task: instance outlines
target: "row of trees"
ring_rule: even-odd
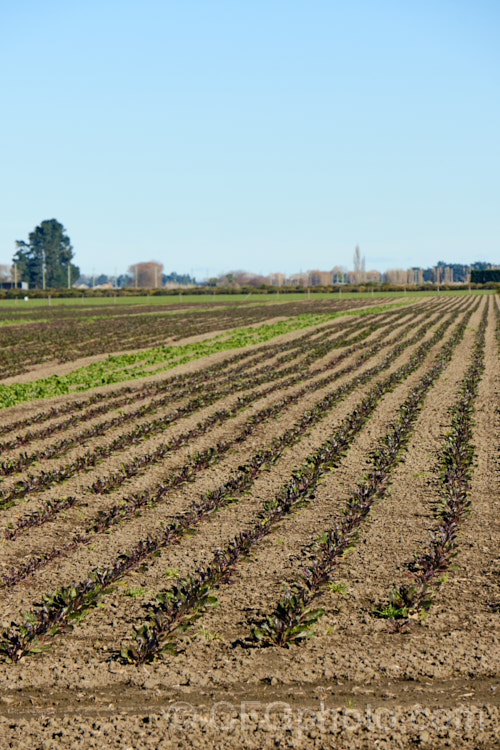
[[[79,279],[90,287],[112,282],[113,286],[127,286],[141,288],[157,288],[167,285],[183,285],[196,283],[195,279],[186,274],[180,275],[174,272],[165,276],[162,263],[154,261],[137,263],[129,267],[128,273],[112,279],[104,275],[89,277],[80,277],[80,270],[73,262],[73,247],[63,225],[55,219],[42,221],[28,236],[28,241],[16,240],[16,252],[13,259],[13,269],[0,265],[0,282],[11,280],[27,282],[29,288],[56,288],[69,287]],[[298,284],[328,285],[347,279],[351,283],[357,284],[381,280],[379,272],[366,272],[364,259],[357,245],[353,257],[353,271],[347,272],[337,267],[330,272],[309,271],[307,280],[302,278],[303,274],[296,274],[287,280],[283,274],[272,274],[267,277],[245,271],[236,271],[206,280],[208,286],[249,286],[255,288],[269,284],[280,286],[294,281]],[[469,282],[471,272],[485,271],[490,268],[489,264],[481,262],[466,266],[458,264],[447,264],[440,260],[434,268],[389,269],[385,275],[387,281],[394,284],[421,284],[428,281],[436,283],[459,282]]]

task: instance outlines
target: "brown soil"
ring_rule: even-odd
[[[54,636],[50,649],[14,664],[1,664],[0,737],[8,748],[247,748],[499,748],[500,653],[498,635],[500,601],[498,413],[500,370],[493,311],[490,303],[486,343],[486,365],[475,406],[475,466],[471,489],[472,513],[461,525],[459,554],[426,617],[404,633],[392,635],[374,611],[386,600],[393,584],[403,582],[414,551],[422,551],[435,524],[435,506],[438,494],[437,450],[443,445],[460,382],[469,363],[476,328],[487,300],[483,299],[449,365],[428,393],[404,457],[393,473],[390,492],[373,507],[352,550],[342,560],[335,575],[343,590],[324,593],[317,602],[325,611],[307,642],[289,648],[257,647],[250,639],[252,623],[271,611],[283,592],[312,557],[314,540],[335,522],[345,501],[369,466],[370,452],[389,428],[397,409],[427,368],[451,329],[415,372],[382,399],[338,466],[327,474],[307,504],[282,521],[235,570],[229,582],[215,590],[219,606],[207,610],[178,640],[179,653],[142,666],[121,663],[113,654],[135,625],[141,625],[157,592],[169,588],[172,568],[184,577],[206,562],[238,532],[251,526],[264,502],[273,496],[295,468],[329,436],[372,384],[352,392],[257,478],[250,492],[197,526],[192,534],[120,581],[99,607],[92,610],[70,631]],[[46,566],[30,579],[2,592],[0,620],[4,628],[58,586],[83,579],[90,568],[107,563],[223,481],[254,452],[290,426],[325,393],[354,376],[345,374],[329,387],[309,392],[274,419],[261,424],[250,438],[162,502]],[[154,448],[235,399],[232,395],[172,426],[169,431],[108,459],[92,470],[0,513],[1,529],[42,505],[44,499],[79,493],[80,505],[14,541],[0,541],[2,569],[65,542],[72,533],[82,530],[92,514],[160,481],[166,472],[182,466],[189,454],[234,437],[255,411],[299,389],[300,385],[267,396],[107,496],[92,496],[82,490],[96,479],[118,469],[123,460]],[[47,407],[46,402],[5,410],[5,423]],[[172,370],[190,373],[229,355],[225,352]],[[82,446],[46,464],[59,465],[90,448]],[[355,372],[362,372],[383,359],[384,349]],[[389,373],[409,359],[413,345],[392,364]],[[110,441],[121,428],[91,442],[90,446]],[[438,301],[436,324],[446,315]],[[46,470],[45,461],[28,471]],[[2,489],[15,481],[5,478]],[[339,370],[356,358],[342,361]],[[62,396],[48,403],[64,403]]]

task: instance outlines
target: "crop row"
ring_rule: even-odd
[[[162,548],[175,542],[193,526],[193,511],[184,515],[183,519],[177,518],[156,536],[149,536],[142,540],[127,554],[122,554],[109,568],[93,570],[85,580],[78,584],[66,586],[53,595],[45,595],[41,605],[24,615],[24,622],[4,632],[0,649],[7,660],[15,661],[38,647],[38,641],[54,634],[55,630],[67,628],[72,621],[79,618],[105,596],[111,584],[136,567],[147,557]],[[343,431],[337,435],[335,441],[325,444],[314,460],[318,466],[330,464],[341,453],[375,408],[380,398],[420,366],[423,357],[440,338],[451,321],[445,321],[433,337],[420,346],[407,363],[373,387],[370,393],[343,423]],[[281,508],[291,508],[309,491],[311,482],[305,470],[295,474],[283,490],[267,508],[266,512],[277,519]],[[468,313],[459,327],[462,332],[471,313]],[[197,512],[204,516],[211,511],[198,508]],[[263,521],[264,528],[268,522]]]
[[[105,315],[100,310],[98,315],[76,315],[63,318],[57,316],[48,321],[6,325],[0,327],[0,378],[16,375],[44,362],[53,361],[65,362],[97,354],[130,349],[139,349],[151,346],[166,338],[175,339],[259,323],[272,316],[294,316],[307,310],[314,313],[334,311],[338,314],[344,311],[376,304],[377,299],[367,300],[341,301],[332,299],[323,301],[311,301],[306,304],[294,302],[284,302],[270,307],[266,304],[214,309],[212,305],[207,308],[187,312],[183,309],[174,311],[168,306],[163,310],[155,308],[147,312],[134,306],[113,316]]]
[[[228,377],[233,377],[252,366],[280,353],[289,351],[278,360],[280,364],[295,356],[294,352],[309,343],[314,336],[315,343],[334,333],[341,331],[345,333],[360,325],[363,321],[355,320],[351,327],[343,323],[331,323],[323,328],[319,336],[315,330],[307,332],[300,337],[289,342],[261,346],[258,350],[248,350],[234,354],[220,362],[213,364],[194,373],[177,374],[154,382],[142,383],[138,386],[126,385],[104,393],[96,393],[86,398],[55,406],[34,415],[3,426],[0,430],[0,436],[7,433],[68,414],[72,414],[67,423],[61,423],[60,429],[73,426],[78,420],[78,413],[103,401],[109,403],[109,409],[123,406],[137,399],[162,392],[167,388],[171,394],[183,386],[202,387],[208,382],[212,382],[213,377],[225,372]],[[419,308],[412,306],[410,307],[367,316],[366,322],[376,319],[384,324],[388,317],[395,322],[415,312]],[[47,435],[36,433],[29,437],[25,442]],[[25,443],[17,442],[8,447],[14,447]],[[439,308],[443,310],[449,307],[449,303]],[[429,311],[434,309],[427,305]],[[91,413],[89,419],[95,415]]]
[[[236,402],[231,408],[217,411],[191,429],[164,443],[150,453],[135,457],[123,466],[121,470],[94,481],[87,490],[96,494],[108,493],[120,486],[124,482],[144,471],[153,464],[160,462],[169,454],[188,443],[192,439],[203,434],[216,424],[220,423],[234,416],[256,399],[268,395],[282,384],[272,386],[265,391],[252,392],[238,398]],[[188,459],[184,465],[171,471],[157,487],[156,498],[161,497],[168,491],[194,478],[195,473],[218,460],[235,444],[242,442],[255,430],[258,424],[280,415],[284,406],[297,401],[301,393],[290,394],[272,406],[263,409],[251,417],[244,426],[237,437],[229,441],[219,442],[216,447]],[[136,513],[138,509],[155,503],[155,494],[148,490],[132,496],[120,505],[116,505],[106,511],[99,511],[95,519],[90,522],[87,533],[102,531]],[[60,511],[72,507],[80,501],[75,497],[64,497],[58,500],[48,500],[39,511],[28,514],[18,521],[16,525],[5,530],[5,538],[10,539],[16,538],[22,533],[33,527],[42,525],[53,520]]]
[[[411,342],[401,344],[379,365],[354,378],[325,396],[301,417],[291,430],[287,430],[278,441],[273,441],[274,450],[278,444],[280,455],[285,445],[290,446],[315,422],[325,417],[329,411],[352,391],[368,382],[391,363]],[[232,441],[221,444],[218,453],[222,455],[232,446],[243,442],[255,429],[257,425],[268,419],[280,416],[285,408],[298,401],[310,391],[322,389],[341,376],[350,374],[365,361],[367,357],[361,357],[343,370],[311,384],[306,384],[296,392],[286,395],[273,405],[265,407],[251,417]],[[182,474],[182,469],[177,469],[170,473],[167,481],[163,480],[158,486],[156,492],[146,491],[133,496],[122,504],[106,511],[100,511],[88,530],[101,531],[116,523],[134,515],[139,507],[155,505],[164,499],[171,486],[178,486],[177,476]],[[424,334],[421,330],[412,340],[418,339]],[[109,487],[107,479],[103,487]]]
[[[295,372],[296,368],[280,370],[267,366],[263,375],[231,380],[225,388],[218,389],[214,387],[207,393],[199,395],[183,407],[179,407],[165,416],[149,422],[140,424],[117,437],[109,445],[99,446],[61,467],[42,472],[36,475],[31,474],[25,479],[17,481],[12,488],[0,492],[0,509],[9,507],[19,498],[23,497],[29,492],[41,491],[55,484],[66,480],[79,471],[87,469],[116,452],[165,430],[174,422],[212,404],[219,399],[251,386],[256,387],[271,380],[277,380],[290,372]],[[111,427],[122,425],[140,416],[144,416],[153,411],[160,405],[169,402],[170,398],[169,394],[160,399],[156,399],[131,412],[119,415],[96,426],[91,427],[77,435],[29,455],[23,454],[17,459],[10,459],[2,462],[2,473],[10,474],[44,458],[52,458],[107,431]],[[308,356],[308,362],[326,354],[332,346],[327,342],[322,345],[318,344]],[[300,368],[298,374],[284,383],[278,383],[277,387],[289,386],[308,376]],[[258,398],[259,394],[255,393],[252,398]],[[330,363],[323,368],[330,369]],[[370,355],[375,351],[369,349]]]
[[[81,469],[90,467],[103,458],[162,431],[179,419],[190,415],[222,398],[249,387],[257,387],[270,381],[279,380],[290,372],[296,372],[297,368],[279,370],[274,367],[266,366],[259,372],[237,379],[225,379],[222,384],[226,387],[216,388],[213,383],[209,393],[206,388],[185,405],[174,410],[165,416],[149,422],[136,425],[130,432],[120,435],[108,445],[100,446],[75,460],[72,464],[35,476],[30,475],[27,480],[17,482],[13,489],[0,493],[0,505],[7,506],[16,498],[36,489],[43,489],[55,482],[62,481]],[[45,458],[52,458],[65,452],[75,445],[81,445],[115,427],[120,426],[156,411],[159,407],[167,404],[173,400],[169,390],[166,395],[127,413],[119,415],[54,444],[30,455],[23,454],[18,458],[4,461],[1,466],[3,475],[17,472],[31,464]],[[329,351],[330,345],[316,346],[312,358],[323,356]],[[194,388],[187,386],[176,394],[179,398],[193,392]],[[247,403],[261,395],[255,392],[251,398],[245,396],[243,400]],[[299,375],[291,383],[302,377],[299,370]]]
[[[145,398],[167,392],[173,398],[179,398],[187,392],[202,388],[216,376],[229,382],[237,376],[258,364],[281,352],[282,356],[278,358],[278,364],[282,364],[297,357],[304,345],[310,341],[315,332],[310,331],[292,342],[261,346],[257,352],[251,350],[237,353],[194,374],[189,373],[172,376],[162,380],[134,387],[126,386],[117,389],[113,392],[94,394],[86,399],[61,406],[53,407],[44,413],[38,414],[29,420],[20,420],[5,426],[0,433],[11,432],[20,427],[24,427],[70,412],[70,418],[53,426],[6,441],[0,446],[3,451],[15,448],[20,445],[25,445],[33,440],[46,438],[52,434],[69,428],[80,422]],[[343,338],[357,325],[355,321],[351,326],[344,327],[342,331],[342,324],[330,324],[320,336],[315,338],[315,344],[328,336],[329,332],[343,332]],[[106,402],[92,409],[87,414],[78,416],[82,410],[102,401]]]
[[[477,333],[472,355],[472,361],[462,381],[457,401],[451,409],[451,427],[438,454],[440,500],[437,506],[437,528],[431,533],[429,546],[410,563],[409,583],[394,587],[389,596],[388,604],[377,612],[389,619],[389,631],[401,632],[423,612],[430,608],[435,593],[458,550],[457,535],[462,518],[470,512],[471,506],[469,495],[474,456],[473,434],[474,422],[474,405],[484,367],[485,334],[488,308],[486,307]]]
[[[153,491],[148,490],[130,497],[120,505],[116,505],[107,511],[102,511],[88,524],[85,537],[79,534],[70,542],[43,555],[35,555],[3,576],[4,585],[12,586],[46,565],[54,558],[73,550],[78,545],[88,543],[92,535],[132,516],[140,507],[153,505],[165,500],[171,487],[176,485],[177,472],[184,476],[184,466],[169,474]],[[322,399],[312,410],[308,410],[295,425],[273,441],[264,453],[260,452],[252,458],[246,468],[241,466],[245,480],[251,475],[255,477],[255,467],[274,462],[286,447],[292,444],[318,419],[323,418],[331,407],[355,387],[365,383],[382,369],[386,369],[403,350],[423,337],[431,323],[427,323],[409,340],[401,343],[386,357],[381,365],[362,376],[335,390],[328,399]],[[79,500],[75,497],[64,497],[57,500],[46,502],[41,509],[22,517],[15,525],[5,530],[6,539],[13,539],[31,528],[54,520],[59,512],[74,506]],[[290,394],[271,407],[267,407],[250,419],[240,432],[236,441],[240,442],[254,430],[257,423],[262,422],[265,416],[273,418],[279,415],[285,406],[301,397],[312,386],[306,386],[296,394]],[[123,467],[122,478],[143,464],[151,462],[149,454],[141,460],[133,460]],[[98,480],[88,489],[100,492],[105,491],[116,478],[113,474],[103,480]],[[344,375],[353,370],[367,358],[369,352],[365,352],[357,361],[343,371]],[[319,382],[315,387],[322,387],[342,373],[338,373]],[[438,335],[443,333],[448,324],[441,326]],[[217,496],[209,494],[210,504]],[[216,460],[217,454],[211,453],[211,461]],[[228,486],[234,490],[234,484],[231,479]],[[157,452],[164,455],[162,445]],[[206,509],[206,500],[202,505]],[[379,350],[379,345],[373,348]]]
[[[93,492],[102,493],[111,491],[128,479],[142,472],[149,466],[162,460],[167,454],[189,442],[192,438],[200,436],[215,424],[236,415],[243,408],[255,400],[294,383],[293,379],[288,382],[275,384],[264,391],[249,393],[244,397],[238,399],[231,409],[222,410],[208,417],[194,428],[163,444],[154,451],[134,458],[126,464],[122,464],[122,470],[95,481],[88,489]],[[265,408],[251,418],[235,442],[241,441],[243,436],[247,437],[263,419],[278,416],[286,406],[297,401],[309,391],[325,387],[342,375],[350,374],[381,348],[380,343],[375,343],[351,365],[312,384],[306,384],[297,392],[289,394],[273,406]],[[54,501],[48,500],[42,508],[21,518],[15,526],[6,529],[5,534],[6,538],[13,539],[34,526],[39,526],[53,520],[59,512],[73,506],[78,500],[73,497],[64,497]],[[94,531],[105,527],[105,523],[114,523],[118,520],[123,520],[124,514],[128,516],[141,505],[154,503],[151,492],[149,491],[130,499],[120,506],[114,506],[112,511],[102,511],[90,528]],[[346,395],[349,390],[365,383],[382,369],[387,368],[392,360],[405,348],[418,340],[433,323],[428,322],[408,341],[398,346],[383,362],[381,366],[369,370],[365,375],[336,390],[334,400],[338,400],[341,394]],[[164,481],[158,489],[157,497],[164,498]],[[334,363],[329,363],[322,368],[326,370],[338,362],[338,358]],[[386,346],[392,345],[394,341],[385,341]],[[401,331],[396,339],[401,340]]]
[[[391,427],[372,454],[371,467],[353,494],[344,504],[342,514],[331,528],[324,532],[316,543],[314,559],[302,572],[271,614],[267,615],[252,631],[258,642],[283,646],[293,642],[298,643],[309,634],[311,626],[324,614],[322,608],[312,609],[314,602],[330,583],[332,574],[346,550],[354,544],[360,528],[374,503],[383,499],[388,488],[393,470],[401,460],[428,392],[449,362],[456,345],[463,335],[464,327],[444,346],[438,358],[401,406]],[[484,330],[482,330],[483,340],[477,340],[480,346],[484,344]]]
[[[61,423],[61,429],[66,429],[66,425],[71,428],[73,418],[80,419],[76,414],[104,401],[104,408],[117,408],[132,403],[138,399],[159,393],[168,388],[173,393],[177,389],[187,385],[194,387],[203,382],[210,381],[213,376],[225,370],[231,373],[233,365],[239,364],[243,367],[259,362],[278,351],[294,347],[295,341],[288,344],[280,345],[273,344],[259,348],[257,353],[251,350],[239,352],[195,373],[186,373],[167,377],[158,381],[143,383],[137,386],[126,385],[116,388],[112,391],[95,393],[85,398],[56,405],[44,411],[38,412],[31,417],[9,423],[0,428],[0,436],[18,429],[47,421],[68,414],[72,415],[67,423]],[[38,433],[28,437],[28,441],[45,435]],[[310,336],[312,332],[307,332],[302,339]],[[92,418],[95,414],[91,413],[88,418]],[[301,339],[296,339],[298,345]]]
[[[224,382],[233,382],[238,375],[248,376],[248,367],[266,361],[280,351],[293,350],[287,354],[283,354],[276,360],[275,367],[295,358],[304,345],[311,342],[311,338],[314,333],[309,332],[295,341],[266,347],[248,360],[250,353],[240,353],[202,370],[195,374],[178,375],[158,382],[149,383],[139,387],[123,387],[113,393],[103,394],[95,394],[84,401],[74,402],[53,408],[44,413],[35,415],[31,420],[20,421],[6,426],[1,432],[11,432],[19,427],[46,420],[70,411],[72,416],[64,421],[35,432],[30,432],[0,444],[0,448],[3,452],[36,440],[45,439],[56,433],[111,410],[142,400],[148,396],[163,393],[167,390],[172,399],[179,399],[188,393],[192,393],[205,387],[207,382],[214,383],[214,376],[224,373]],[[328,344],[330,349],[357,344],[357,350],[364,347],[358,342],[380,327],[384,316],[378,316],[377,322],[360,328],[356,323],[343,329],[343,336]],[[296,367],[282,372],[283,376],[299,368],[304,369],[328,351],[324,348],[317,348],[333,331],[338,332],[342,325],[336,324],[322,329],[320,336],[316,335],[308,354]],[[389,313],[393,322],[386,328],[382,327],[382,331],[376,341],[384,340],[389,332],[393,331],[399,324],[400,319],[406,317],[410,310]],[[107,402],[91,409],[83,416],[73,413],[103,400]],[[264,367],[252,373],[254,377],[259,374],[269,372],[269,367]],[[350,340],[347,335],[354,328],[358,328],[358,334]],[[336,362],[352,354],[353,348],[349,348]],[[432,315],[432,310],[427,310],[425,317]],[[5,469],[9,470],[9,462],[4,462]],[[403,336],[408,327],[401,332]],[[77,441],[82,442],[84,435]],[[233,363],[238,366],[230,368]],[[38,453],[35,460],[41,457]]]
[[[131,430],[121,434],[112,440],[109,444],[98,446],[65,465],[44,471],[37,475],[29,474],[27,478],[16,482],[13,487],[0,493],[0,509],[6,509],[15,503],[16,499],[23,497],[28,493],[45,490],[49,487],[62,482],[80,472],[88,469],[117,452],[162,432],[183,417],[189,416],[196,411],[213,403],[221,397],[221,392],[214,390],[209,394],[204,396],[200,395],[188,402],[185,406],[177,408],[161,418],[137,425]],[[242,398],[237,402],[236,411],[222,410],[214,417],[209,417],[202,426],[195,428],[182,436],[180,440],[172,442],[171,448],[178,447],[190,439],[199,435],[218,421],[222,421],[231,416],[261,394],[253,392]]]
[[[227,371],[228,375],[235,374],[241,369],[258,363],[264,360],[273,353],[286,349],[287,345],[271,344],[266,347],[261,347],[257,352],[250,350],[239,352],[195,373],[185,373],[167,377],[153,382],[143,383],[137,386],[127,385],[116,388],[112,391],[94,393],[86,398],[72,401],[54,406],[44,411],[38,412],[30,418],[26,418],[4,425],[0,430],[0,436],[18,429],[47,421],[71,413],[70,419],[55,426],[55,431],[66,429],[82,419],[77,414],[104,401],[103,408],[109,410],[133,403],[137,400],[169,390],[172,394],[186,386],[196,387],[222,372]],[[27,442],[40,437],[45,437],[45,433],[28,434]],[[287,348],[298,348],[298,339],[296,347],[293,341]],[[91,411],[88,418],[101,413]],[[15,445],[6,444],[5,447],[15,447]],[[23,444],[22,438],[19,438],[19,445]],[[305,333],[304,339],[312,333]]]
[[[203,386],[207,380],[217,374],[226,367],[230,375],[239,368],[231,368],[232,363],[246,360],[242,368],[254,364],[249,359],[252,352],[243,352],[192,375],[178,376],[136,386],[124,386],[112,392],[96,393],[84,399],[70,402],[52,407],[31,417],[7,424],[0,430],[0,434],[11,433],[17,429],[23,428],[42,423],[69,413],[70,417],[61,422],[54,423],[36,431],[29,431],[1,443],[0,450],[5,451],[26,445],[36,440],[44,439],[108,412],[161,393],[168,389],[172,399],[177,399],[187,387],[192,391]],[[257,360],[265,359],[266,355],[261,355]]]
[[[0,384],[0,407],[11,406],[25,401],[90,389],[99,386],[150,376],[208,355],[232,349],[240,349],[252,345],[265,343],[277,336],[310,327],[331,320],[341,314],[336,312],[326,313],[304,313],[291,319],[272,323],[262,324],[255,328],[235,328],[200,342],[174,345],[164,345],[142,350],[138,353],[122,354],[109,357],[105,360],[75,369],[65,375],[53,375],[26,383]],[[365,310],[349,311],[343,314],[361,316],[370,313],[370,307]],[[387,306],[376,310],[386,310]],[[397,306],[405,303],[393,303]]]
[[[166,315],[156,310],[154,314],[145,314],[136,310],[134,315],[127,314],[111,319],[105,319],[93,317],[62,319],[58,318],[51,320],[49,325],[45,322],[2,327],[0,338],[3,354],[0,358],[0,377],[5,377],[25,371],[34,365],[56,359],[60,362],[73,360],[81,356],[112,351],[142,348],[153,345],[167,336],[171,337],[173,328],[186,336],[207,332],[212,328],[214,320],[218,318],[222,328],[238,326],[240,318],[223,311],[218,311],[213,316],[211,310],[206,316],[177,313]],[[192,328],[198,316],[198,325]],[[252,311],[247,310],[253,319]]]
[[[270,502],[265,503],[260,518],[251,529],[238,535],[221,551],[217,550],[208,566],[199,569],[188,578],[178,580],[173,587],[159,593],[146,621],[133,629],[132,641],[124,642],[120,651],[122,660],[140,663],[153,660],[164,651],[173,652],[176,648],[175,637],[199,617],[205,606],[213,602],[211,589],[228,581],[236,565],[249,554],[255,544],[270,533],[283,518],[304,504],[329,468],[335,467],[352,440],[373,412],[383,394],[391,390],[415,368],[415,361],[375,386],[355,411],[343,423],[333,436],[308,458]],[[316,560],[304,573],[276,610],[253,630],[256,640],[283,645],[301,638],[321,614],[321,610],[310,610],[311,599],[324,585],[334,558],[351,543],[354,529],[367,512],[367,490],[360,489],[359,493],[348,501],[342,522],[324,536],[318,546],[321,551]],[[396,426],[375,453],[374,468],[366,482],[372,481],[372,491],[379,493],[387,481],[384,476],[407,440],[407,425],[413,422],[426,392],[449,360],[454,349],[462,337],[467,323],[467,318],[457,328],[448,343],[444,346],[437,359],[399,410]],[[416,354],[417,368],[421,360]]]
[[[202,371],[202,375],[186,378],[175,383],[170,381],[167,388],[165,383],[153,383],[141,389],[134,389],[133,395],[128,395],[109,405],[103,404],[90,410],[84,417],[89,419],[116,408],[141,400],[152,394],[164,393],[162,398],[153,401],[147,406],[95,426],[89,430],[31,456],[23,456],[16,460],[5,461],[0,464],[0,472],[5,475],[17,472],[29,464],[44,458],[51,458],[77,444],[81,444],[88,439],[98,436],[108,429],[156,410],[159,407],[184,397],[206,386],[207,374]],[[0,444],[0,451],[4,452],[36,440],[45,439],[56,433],[68,429],[83,420],[74,414],[69,419],[33,433],[28,433]],[[248,377],[247,369],[250,364],[246,356],[244,363],[238,362],[239,366],[228,371],[227,362],[225,368],[218,366],[211,368],[211,385],[214,374],[222,372],[224,378],[219,378],[218,384],[226,383],[236,387],[235,377],[243,373]],[[343,336],[329,344],[329,348],[337,348],[359,342],[377,328],[377,324],[368,325],[353,338],[349,339],[348,333],[357,325],[353,324]],[[324,334],[319,341],[315,340],[311,351],[302,363],[297,366],[304,367],[326,352],[325,348],[319,348],[320,341],[324,339]],[[290,353],[279,358],[275,365],[282,364],[296,358],[301,345],[306,342],[302,339],[299,344],[295,345]],[[270,352],[265,351],[250,361],[254,365],[269,358]],[[271,369],[267,366],[251,373],[254,379],[260,374],[268,374]],[[305,341],[309,338],[311,334],[306,334]],[[271,371],[276,372],[276,367]]]

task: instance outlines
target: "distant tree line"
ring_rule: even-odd
[[[443,269],[447,267],[453,272],[453,281],[461,283],[467,283],[469,280],[469,273],[470,273],[476,270],[485,270],[489,268],[491,264],[484,262],[476,262],[468,265],[452,263],[446,263],[443,261],[439,261],[436,265],[437,268]],[[433,268],[424,269],[423,276],[424,281],[433,281]]]
[[[493,282],[500,283],[500,269],[480,269],[476,270],[471,270],[471,282],[478,284],[487,284]]]
[[[380,271],[365,271],[365,259],[356,245],[353,259],[354,271],[350,272],[337,265],[330,271],[310,271],[285,277],[281,272],[265,276],[242,270],[231,271],[199,282],[189,274],[165,273],[162,264],[154,260],[135,263],[129,267],[127,273],[113,276],[101,273],[89,275],[80,274],[80,269],[73,262],[73,247],[64,226],[54,218],[41,222],[28,236],[28,240],[17,240],[12,266],[0,265],[0,282],[7,288],[11,282],[26,282],[30,289],[60,289],[72,287],[76,283],[93,288],[100,287],[150,289],[163,289],[170,286],[188,286],[201,285],[211,288],[265,290],[268,286],[291,289],[297,287],[332,288],[347,281],[350,290],[368,284],[382,290],[384,283],[408,286],[418,284],[447,282],[485,284],[500,281],[500,270],[485,262],[477,262],[467,265],[440,261],[432,268],[390,269],[381,276]]]
[[[77,283],[84,284],[92,288],[110,285],[114,288],[148,288],[152,289],[165,286],[166,284],[189,285],[197,283],[196,279],[187,274],[180,274],[173,272],[167,274],[163,272],[161,264],[147,263],[135,264],[129,268],[129,272],[118,275],[98,274],[100,275],[81,274]]]

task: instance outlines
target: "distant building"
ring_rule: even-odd
[[[450,269],[449,267],[437,265],[438,266],[433,267],[432,272],[432,281],[436,284],[450,283]],[[445,279],[449,279],[447,281]]]
[[[309,283],[308,274],[303,273],[291,274],[286,280],[286,285],[297,286],[305,286]]]
[[[308,281],[309,286],[328,286],[332,284],[332,273],[328,271],[312,270],[307,271]]]
[[[399,285],[405,285],[409,283],[413,283],[413,273],[412,269],[408,270],[398,268],[394,269],[387,269],[384,275],[387,282],[392,284]],[[410,282],[408,278],[410,274]]]
[[[270,285],[280,287],[284,285],[286,279],[285,274],[277,272],[276,273],[272,273],[265,277],[265,282]]]
[[[347,282],[354,285],[358,284],[379,282],[381,279],[381,273],[377,270],[373,269],[368,271],[356,271],[354,270],[348,271],[345,275]]]
[[[414,268],[410,269],[412,273],[412,283],[416,285],[419,285],[424,283],[424,273],[422,268],[418,267],[412,267]]]
[[[342,268],[338,266],[334,266],[330,272],[333,284],[345,283],[345,274]]]

